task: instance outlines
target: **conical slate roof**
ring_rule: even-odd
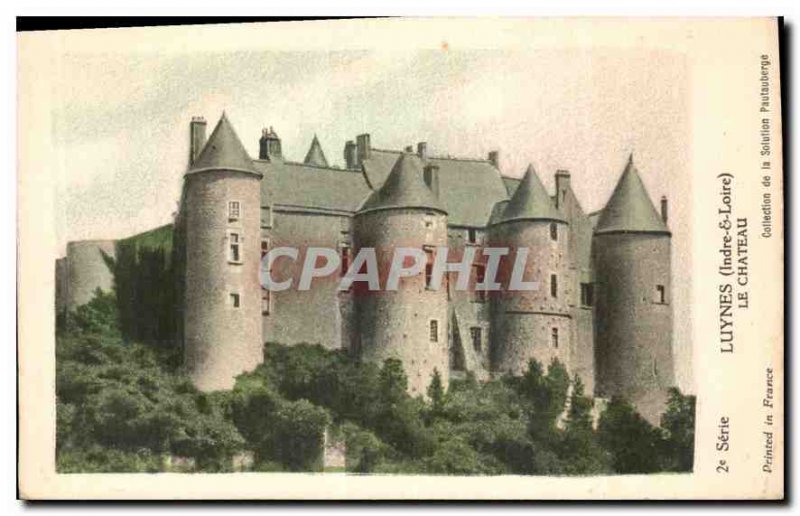
[[[205,171],[218,170],[227,170],[238,171],[261,175],[253,166],[252,161],[238,137],[224,112],[219,121],[201,152],[190,168],[187,174]]]
[[[633,163],[632,154],[624,171],[604,209],[601,213],[594,234],[627,232],[670,233],[651,200]]]
[[[313,165],[323,167],[329,167],[328,163],[318,139],[315,134],[311,144],[304,160],[305,164]]]
[[[411,153],[403,153],[397,160],[386,180],[381,187],[370,194],[358,210],[360,212],[388,209],[403,208],[420,208],[434,210],[446,213],[436,196],[426,184],[423,178],[423,168],[422,163],[416,155]]]
[[[505,208],[498,222],[505,222],[515,220],[549,220],[567,222],[554,205],[552,200],[537,175],[532,165],[529,165],[525,175]]]

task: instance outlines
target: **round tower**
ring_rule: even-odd
[[[490,229],[490,245],[494,247],[508,247],[511,253],[503,259],[498,275],[502,290],[492,294],[492,319],[491,323],[492,367],[494,371],[518,375],[524,372],[530,359],[535,359],[545,368],[556,358],[565,366],[569,367],[571,333],[568,301],[570,297],[571,282],[567,280],[568,268],[568,224],[553,204],[532,166],[529,166],[523,179],[500,216],[493,223]],[[535,288],[528,290],[512,290],[510,283],[518,255],[522,266],[522,254],[527,248],[527,254],[519,281],[537,283]]]
[[[429,288],[428,280],[437,247],[447,246],[447,217],[436,196],[424,182],[422,162],[415,155],[404,152],[397,161],[382,187],[371,194],[360,207],[353,220],[354,249],[374,248],[381,273],[381,290],[371,292],[357,284],[354,298],[360,331],[354,346],[358,354],[365,360],[381,364],[388,358],[400,359],[408,378],[410,395],[425,394],[436,368],[440,374],[446,387],[449,379],[449,355],[447,287],[444,280],[438,289]],[[426,263],[421,274],[400,278],[398,288],[393,291],[386,289],[387,273],[397,248],[421,249],[426,255]]]
[[[199,156],[192,163],[184,178],[185,245],[186,245],[184,327],[185,364],[194,384],[201,390],[208,391],[232,388],[237,375],[255,368],[262,360],[261,316],[259,275],[260,259],[260,173],[253,168],[252,162],[224,113]]]
[[[634,404],[642,416],[657,425],[666,400],[668,388],[674,385],[672,343],[671,269],[671,234],[652,203],[634,165],[631,157],[609,201],[600,215],[593,237],[593,249],[596,284],[596,395],[604,397],[621,396]]]
[[[71,311],[93,299],[98,288],[103,291],[110,292],[114,285],[114,277],[108,259],[115,259],[116,249],[115,241],[109,240],[87,240],[87,241],[68,242],[66,260],[66,308]]]

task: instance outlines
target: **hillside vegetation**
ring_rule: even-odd
[[[59,472],[230,471],[233,467],[232,458],[243,452],[253,453],[252,469],[260,471],[321,471],[324,434],[346,443],[346,470],[359,473],[585,475],[692,470],[694,439],[694,398],[673,390],[660,427],[652,427],[623,399],[611,399],[594,428],[591,414],[593,402],[583,390],[579,377],[570,379],[562,364],[530,362],[524,375],[480,383],[470,376],[444,387],[438,375],[432,379],[426,400],[406,394],[407,378],[399,361],[388,360],[379,366],[356,362],[343,351],[329,351],[320,346],[266,344],[264,363],[254,371],[240,376],[232,392],[200,393],[175,363],[176,350],[167,348],[161,340],[153,344],[132,341],[123,330],[116,295],[99,293],[92,302],[79,308],[59,328],[57,339],[57,465]]]

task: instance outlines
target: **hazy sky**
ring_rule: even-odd
[[[443,49],[420,51],[273,52],[119,53],[64,54],[54,62],[55,85],[53,168],[59,195],[56,224],[61,244],[78,239],[123,237],[170,222],[180,194],[181,177],[187,165],[189,119],[194,115],[206,116],[211,130],[224,109],[251,155],[257,156],[260,128],[272,125],[282,139],[284,153],[290,160],[302,160],[314,134],[318,135],[329,161],[341,165],[344,141],[369,131],[374,147],[396,149],[427,140],[431,153],[483,158],[491,149],[500,149],[502,173],[519,177],[531,162],[551,192],[556,168],[569,169],[574,189],[585,210],[599,210],[607,200],[631,150],[648,191],[656,203],[662,194],[670,198],[670,225],[673,232],[673,273],[676,325],[676,361],[679,383],[689,387],[689,175],[689,74],[683,55],[659,51],[582,50],[556,49],[521,52]]]

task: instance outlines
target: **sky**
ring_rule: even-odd
[[[669,198],[673,248],[676,368],[679,384],[691,391],[689,296],[690,245],[689,94],[690,78],[685,55],[642,47],[636,50],[551,48],[538,50],[452,50],[444,43],[440,49],[414,50],[275,51],[269,50],[158,52],[151,47],[125,52],[65,52],[53,61],[54,83],[52,164],[56,187],[55,225],[61,247],[71,240],[126,237],[170,222],[177,207],[183,173],[187,167],[189,124],[192,116],[206,116],[209,134],[224,109],[251,156],[257,156],[261,128],[271,126],[281,136],[284,156],[301,162],[316,133],[330,162],[341,165],[344,141],[369,132],[374,148],[398,149],[427,140],[430,154],[484,158],[490,150],[499,149],[502,174],[519,177],[531,162],[551,193],[556,169],[570,170],[576,195],[587,213],[603,208],[631,153],[654,203],[664,194]]]

